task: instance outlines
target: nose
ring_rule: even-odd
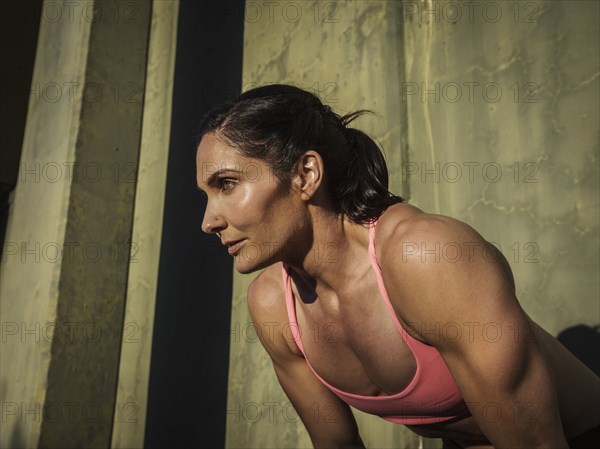
[[[211,234],[215,234],[219,235],[222,230],[226,227],[226,222],[222,217],[215,214],[207,207],[203,218],[202,225],[202,229],[204,233]]]

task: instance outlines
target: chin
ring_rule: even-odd
[[[240,267],[236,262],[235,267],[236,271],[241,274],[250,274],[259,270],[260,268],[253,267],[247,266],[242,266]]]
[[[238,273],[243,274],[250,274],[257,271],[261,270],[271,265],[276,262],[270,261],[260,260],[252,261],[246,260],[238,254],[234,259],[234,267]]]
[[[237,254],[234,258],[234,267],[238,273],[243,274],[249,274],[261,269],[260,264],[256,261],[251,261],[244,258],[241,254]]]

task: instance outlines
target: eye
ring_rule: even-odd
[[[229,178],[221,178],[219,181],[220,186],[222,191],[226,191],[230,190],[235,186],[236,182],[236,180]]]

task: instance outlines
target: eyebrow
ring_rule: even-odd
[[[218,177],[224,173],[242,173],[242,171],[234,169],[228,168],[222,168],[212,173],[207,180],[206,183],[208,186],[212,186],[216,184]],[[197,189],[203,192],[205,191],[198,186],[196,186]]]

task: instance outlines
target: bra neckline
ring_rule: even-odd
[[[285,288],[286,300],[289,294],[291,297],[290,303],[292,308],[291,313],[288,309],[288,317],[290,321],[290,328],[295,341],[310,369],[321,382],[327,387],[339,395],[355,399],[370,400],[390,400],[404,397],[411,393],[415,388],[419,380],[421,373],[421,365],[418,358],[415,354],[415,350],[412,344],[419,344],[429,348],[430,347],[410,336],[406,330],[402,327],[392,306],[384,286],[381,270],[376,258],[374,243],[375,243],[375,228],[378,220],[373,220],[369,225],[369,245],[368,249],[371,266],[375,273],[380,293],[384,300],[392,317],[395,326],[404,341],[410,349],[416,364],[416,370],[409,384],[400,392],[388,395],[372,396],[360,395],[343,391],[333,386],[323,379],[313,368],[305,353],[301,339],[296,311],[296,300],[291,287],[291,276],[289,272],[289,267],[283,262],[283,269],[285,273],[284,284]]]

